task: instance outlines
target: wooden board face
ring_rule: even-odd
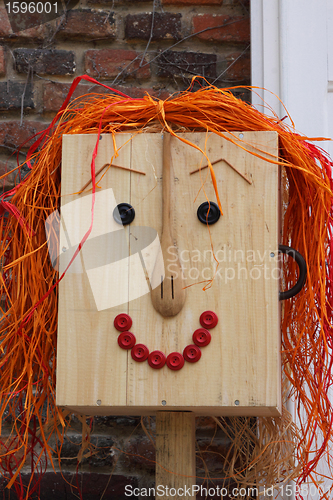
[[[186,301],[181,311],[174,317],[164,318],[153,307],[149,287],[154,266],[159,254],[162,226],[162,193],[163,135],[143,133],[133,137],[129,134],[115,135],[119,156],[114,159],[112,136],[102,135],[96,160],[96,172],[104,163],[110,163],[144,171],[145,175],[111,167],[100,181],[95,203],[93,229],[77,258],[60,284],[57,374],[57,404],[90,414],[145,414],[160,410],[191,410],[198,414],[233,415],[279,415],[281,407],[280,370],[279,267],[277,258],[279,207],[279,174],[277,166],[253,155],[229,141],[214,134],[184,133],[179,137],[196,145],[198,150],[173,136],[171,141],[172,185],[172,228],[173,244],[163,262],[170,267],[177,254],[181,262],[186,285]],[[63,138],[61,229],[60,234],[60,271],[64,270],[72,254],[91,224],[92,195],[88,188],[82,195],[76,194],[91,177],[90,164],[97,135],[70,135]],[[153,369],[145,362],[134,361],[129,350],[120,349],[117,342],[119,333],[113,325],[114,318],[121,312],[127,313],[134,321],[130,330],[136,337],[136,342],[146,345],[150,352],[158,350],[166,354],[176,351],[182,353],[186,345],[193,343],[192,334],[200,327],[199,316],[206,310],[214,311],[220,321],[211,331],[211,343],[201,349],[201,359],[195,363],[186,362],[181,370]],[[197,209],[205,201],[217,202],[208,168],[190,176],[191,171],[207,164],[203,150],[212,162],[225,158],[213,166],[224,215],[209,228],[197,219]],[[271,132],[236,132],[229,137],[268,158],[277,156],[277,133]],[[122,226],[115,222],[112,214],[116,204],[128,202],[135,208],[135,218],[130,225]],[[215,274],[212,284],[206,291],[202,289]],[[235,167],[251,184],[228,165]]]

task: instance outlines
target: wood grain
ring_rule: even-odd
[[[169,266],[165,266],[164,276],[163,281],[161,274],[159,265],[154,266],[152,279],[154,283],[161,280],[160,286],[155,287],[151,292],[152,303],[156,311],[160,313],[163,317],[172,317],[177,315],[183,307],[186,299],[186,293],[182,270],[177,252],[173,245],[173,241],[172,230],[173,226],[172,219],[172,210],[174,201],[173,192],[173,170],[171,162],[171,135],[167,133],[163,133],[163,168],[162,191],[162,221],[161,248],[164,260],[166,262],[169,250],[172,248],[175,254],[172,271]]]
[[[92,291],[88,274],[84,272],[68,272],[59,286],[58,342],[57,371],[57,384],[56,388],[57,404],[61,406],[71,403],[74,407],[84,405],[92,407],[119,405],[126,405],[127,352],[122,350],[115,355],[113,320],[116,314],[124,311],[123,305],[107,310],[98,311]],[[91,176],[90,163],[97,136],[93,135],[63,136],[63,159],[62,163],[61,210],[62,221],[68,233],[60,232],[60,249],[68,247],[68,239],[77,245],[89,227],[91,220],[91,195],[87,194],[78,195],[74,194]],[[112,197],[108,197],[103,206],[96,205],[94,229],[90,239],[97,238],[106,230],[117,229],[112,217],[114,205]],[[130,198],[130,175],[114,168],[108,172],[106,176],[109,188],[116,184],[125,200]],[[96,161],[96,170],[111,160],[115,150],[109,137],[102,136]],[[119,152],[119,163],[130,165],[131,160],[131,147],[124,146]],[[115,282],[103,283],[103,274],[95,277],[95,284],[102,289],[104,285],[112,293],[117,286]],[[86,210],[72,210],[72,203],[79,200],[86,200]],[[131,136],[122,133],[116,140],[119,149]],[[113,257],[103,255],[106,249],[97,245],[104,259]],[[60,274],[64,269],[64,265],[60,259]],[[129,229],[123,229],[128,237]]]
[[[164,318],[154,310],[149,291],[155,262],[159,252],[158,236],[162,236],[162,197],[163,143],[161,134],[137,134],[121,151],[116,163],[146,172],[145,177],[111,168],[99,183],[103,191],[112,187],[117,203],[128,202],[135,208],[136,216],[133,222],[124,229],[128,238],[128,248],[131,256],[127,270],[116,262],[110,279],[105,268],[91,269],[81,275],[67,274],[60,289],[57,404],[94,414],[147,414],[161,410],[189,410],[202,415],[279,415],[281,407],[280,331],[279,320],[277,247],[279,242],[278,223],[280,210],[278,197],[279,177],[278,167],[254,156],[221,137],[199,133],[179,134],[206,152],[212,162],[223,157],[252,182],[251,186],[224,162],[214,167],[224,215],[210,228],[199,222],[196,213],[198,206],[206,200],[217,201],[208,169],[189,176],[191,171],[208,162],[200,151],[173,137],[170,145],[173,170],[173,196],[171,222],[173,246],[163,264],[173,266],[178,254],[187,287],[185,307],[175,316]],[[117,343],[118,333],[113,326],[113,318],[120,312],[127,312],[133,320],[132,330],[138,343],[146,344],[150,351],[160,350],[167,354],[176,351],[182,353],[185,346],[192,343],[192,333],[200,327],[199,316],[206,309],[218,313],[219,323],[211,332],[212,342],[202,349],[202,357],[198,363],[188,363],[179,371],[171,371],[166,366],[160,370],[151,369],[147,362],[139,363],[132,360],[130,352],[120,349]],[[90,177],[90,160],[97,136],[64,136],[62,176],[63,205],[76,198],[69,194],[78,190]],[[244,132],[242,139],[235,131],[231,137],[253,151],[259,148],[268,159],[277,154],[277,134],[273,132]],[[128,291],[128,301],[98,312],[94,300],[93,278],[105,292],[105,302]],[[104,135],[100,145],[100,166],[110,161],[113,153],[112,138]],[[126,144],[129,134],[117,134],[117,144]],[[86,227],[86,222],[75,215],[77,225]],[[211,288],[202,290],[215,275]],[[120,254],[113,248],[114,259]]]
[[[156,485],[161,485],[167,491],[165,487],[171,488],[175,488],[179,495],[174,495],[173,490],[171,495],[165,495],[164,498],[169,499],[173,498],[177,500],[186,499],[192,499],[194,496],[186,494],[186,491],[192,491],[192,486],[196,484],[195,451],[195,421],[194,414],[189,412],[157,412],[156,417]]]

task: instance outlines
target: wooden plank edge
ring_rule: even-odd
[[[76,413],[91,416],[121,416],[126,415],[130,416],[147,415],[154,415],[158,412],[164,411],[169,412],[191,412],[198,416],[238,416],[261,417],[276,417],[282,415],[282,408],[278,406],[265,407],[255,406],[241,407],[243,406],[209,407],[173,407],[169,406],[139,407],[121,406],[117,407],[99,406],[93,407],[89,406],[57,405],[64,409],[70,410]]]

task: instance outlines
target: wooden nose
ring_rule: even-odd
[[[160,281],[160,285],[151,291],[151,297],[154,308],[164,317],[171,317],[177,315],[183,307],[186,299],[185,284],[182,270],[176,249],[173,245],[172,224],[172,218],[171,214],[172,206],[173,172],[171,161],[171,150],[170,145],[172,136],[168,133],[163,133],[163,170],[162,193],[162,223],[161,246],[163,255],[165,276],[161,278],[160,267],[156,265],[153,272],[153,284]],[[172,253],[172,261],[168,260]]]

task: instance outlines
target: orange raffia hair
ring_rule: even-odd
[[[148,95],[139,99],[133,99],[110,88],[107,94],[88,94],[67,104],[81,78],[98,85],[95,80],[85,76],[74,80],[67,98],[51,124],[39,137],[29,151],[26,162],[30,170],[29,175],[11,191],[1,195],[0,210],[2,272],[1,281],[2,315],[0,329],[0,418],[12,421],[12,433],[0,443],[2,475],[8,479],[8,488],[14,484],[18,498],[27,498],[39,487],[32,477],[45,473],[47,462],[60,455],[64,431],[68,425],[68,414],[55,406],[55,378],[57,315],[57,285],[62,278],[50,263],[45,232],[45,219],[59,207],[60,196],[62,135],[69,134],[113,133],[124,131],[143,132],[147,126],[156,125],[177,136],[177,130],[205,131],[215,133],[232,141],[225,133],[232,131],[278,131],[280,156],[266,161],[281,165],[283,188],[283,214],[282,243],[297,249],[307,259],[308,275],[305,287],[297,296],[284,302],[282,321],[282,353],[284,378],[288,383],[289,396],[294,397],[300,436],[294,448],[294,457],[298,462],[298,485],[310,480],[319,486],[317,466],[322,458],[330,466],[329,448],[332,444],[332,406],[328,394],[332,381],[332,283],[333,277],[332,254],[332,163],[326,153],[275,116],[267,116],[233,95],[230,90],[208,86],[196,91],[190,89],[162,101]],[[290,287],[297,281],[297,267],[291,258],[285,261],[284,287]],[[31,464],[31,479],[27,488],[23,486],[20,472],[28,457]],[[266,440],[248,464],[248,470],[266,450],[269,454],[271,444]],[[98,140],[91,163],[93,197],[96,189],[95,162]],[[291,477],[289,469],[293,467],[287,459],[284,477]],[[282,443],[286,432],[280,424],[279,431]],[[61,444],[51,446],[51,435]],[[215,179],[213,166],[209,164],[213,183]],[[258,481],[262,472],[259,466],[256,471]],[[323,492],[320,498],[328,498],[329,493]],[[219,203],[219,195],[215,184],[216,196]],[[258,149],[254,154],[261,157]]]

